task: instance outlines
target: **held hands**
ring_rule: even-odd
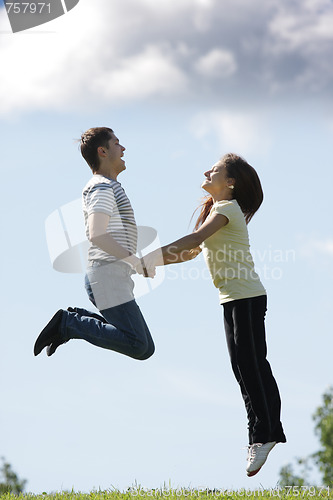
[[[163,265],[163,259],[161,249],[153,251],[146,255],[140,259],[135,255],[131,255],[125,258],[124,261],[128,262],[131,266],[137,273],[142,275],[147,278],[154,278],[156,274],[156,265]]]
[[[143,261],[144,266],[147,270],[148,276],[153,278],[156,274],[156,266],[157,266],[163,265],[163,258],[162,254],[161,249],[157,249],[144,256],[141,260],[142,261]]]
[[[146,261],[146,257],[142,257],[139,261],[136,267],[135,268],[136,272],[142,275],[147,278],[154,278],[156,274],[156,270],[155,265],[151,262]]]
[[[156,274],[155,270],[155,266],[151,265],[151,263],[146,263],[144,258],[139,259],[136,255],[132,254],[123,259],[123,261],[128,263],[134,271],[146,277],[154,278],[155,274]]]

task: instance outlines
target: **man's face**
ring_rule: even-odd
[[[112,164],[112,167],[115,168],[118,173],[126,169],[125,162],[122,158],[124,154],[125,148],[119,143],[119,139],[112,133],[108,143],[108,148],[105,148],[106,155],[106,159],[109,164]]]

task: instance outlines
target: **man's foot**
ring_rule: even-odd
[[[246,471],[249,478],[257,474],[266,461],[269,453],[273,448],[276,444],[275,440],[274,442],[269,442],[264,444],[260,443],[253,444],[248,447],[248,454]]]
[[[49,346],[54,343],[58,343],[56,349],[62,342],[60,334],[60,326],[64,310],[60,309],[55,314],[39,335],[35,343],[34,348],[34,355],[37,356],[45,347]],[[52,353],[52,355],[55,351],[55,348]]]
[[[48,357],[52,356],[55,352],[58,347],[63,344],[69,342],[67,341],[61,340],[60,337],[59,339],[55,341],[48,346],[47,347],[46,352]]]

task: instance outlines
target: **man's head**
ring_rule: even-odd
[[[82,155],[94,173],[102,173],[106,175],[117,175],[126,168],[123,160],[121,159],[125,150],[125,148],[119,144],[119,140],[115,135],[112,129],[105,127],[96,127],[88,130],[81,135],[80,146]]]

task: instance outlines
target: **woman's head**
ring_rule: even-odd
[[[245,217],[247,223],[249,222],[262,203],[263,199],[263,192],[260,180],[257,173],[254,168],[250,165],[241,157],[232,153],[227,153],[221,160],[225,167],[227,177],[234,179],[234,187],[232,191],[234,200],[236,199]]]
[[[211,169],[204,174],[206,178],[202,186],[209,194],[202,205],[202,209],[195,227],[198,228],[205,220],[215,200],[228,199],[235,199],[238,203],[245,217],[246,223],[248,223],[259,208],[263,200],[263,193],[260,181],[258,175],[253,167],[246,162],[243,158],[233,153],[228,153],[221,158]]]

